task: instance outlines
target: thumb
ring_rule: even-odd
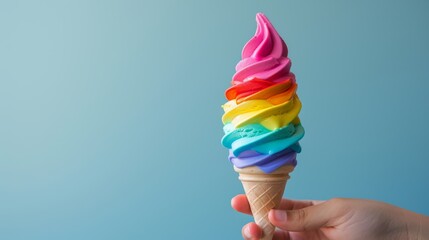
[[[283,210],[272,209],[269,213],[269,219],[271,223],[280,228],[287,231],[293,231],[297,232],[315,230],[328,225],[329,221],[338,216],[338,211],[334,210],[329,202],[325,202],[320,204],[300,209],[287,211]]]

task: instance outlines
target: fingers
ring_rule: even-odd
[[[249,204],[247,198],[244,194],[240,194],[242,195],[238,195],[233,198],[232,197],[231,204],[232,208],[239,212],[251,215],[251,212]]]
[[[322,227],[326,226],[331,219],[336,217],[337,212],[332,208],[331,204],[326,202],[318,204],[303,208],[291,210],[271,210],[269,214],[269,220],[276,226],[284,230],[289,231],[308,231],[318,229]]]
[[[286,231],[276,231],[274,235],[273,239],[278,240],[290,240],[291,238],[287,231],[304,231],[315,229],[325,226],[330,219],[330,212],[325,201],[300,201],[283,199],[279,207],[280,210],[270,210],[269,217],[270,221],[276,226]],[[243,193],[232,198],[231,203],[232,208],[239,212],[251,215],[251,210],[247,198]],[[254,223],[249,223],[242,228],[242,234],[245,239],[259,239],[262,234],[262,230]]]
[[[252,222],[245,225],[242,229],[242,235],[245,240],[255,240],[260,238],[262,234],[262,231],[256,223]],[[277,229],[274,234],[273,239],[274,240],[291,240],[288,232],[286,232],[282,230]]]
[[[273,237],[273,240],[291,240],[291,239],[288,232],[281,230],[276,230]]]
[[[317,205],[324,202],[325,201],[318,201],[302,200],[298,200],[282,199],[278,209],[287,210],[294,210],[304,208],[315,205]]]
[[[261,237],[262,233],[262,231],[257,224],[252,222],[245,225],[242,229],[242,235],[245,240],[258,239]]]
[[[286,199],[282,199],[281,203],[278,209],[289,210],[299,209],[319,204],[323,202],[324,201],[299,201]],[[235,196],[231,201],[231,205],[236,211],[247,214],[251,215],[251,211],[247,198],[244,194],[242,194]]]

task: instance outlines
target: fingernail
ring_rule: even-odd
[[[244,228],[244,234],[247,239],[250,239],[252,236],[251,235],[249,226],[246,226],[245,230]]]
[[[273,214],[274,220],[275,220],[279,222],[283,222],[286,221],[286,212],[281,210],[274,210],[273,208],[272,212],[273,210]]]

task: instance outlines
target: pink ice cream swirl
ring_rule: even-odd
[[[233,85],[239,84],[245,82],[255,79],[271,80],[271,81],[275,82],[289,73],[291,66],[291,62],[288,57],[288,50],[286,44],[263,13],[258,13],[256,17],[257,25],[256,33],[246,44],[242,52],[242,59],[236,66],[236,72],[233,78]]]

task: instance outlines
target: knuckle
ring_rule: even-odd
[[[308,227],[307,222],[306,220],[308,216],[306,215],[308,215],[307,211],[306,211],[302,209],[298,211],[298,221],[301,225],[303,229],[303,231],[307,231]]]
[[[331,205],[339,207],[339,206],[343,206],[345,205],[347,200],[344,198],[333,198],[331,199],[327,202]]]
[[[285,224],[285,229],[283,230],[298,231],[307,231],[309,228],[310,221],[309,216],[309,212],[305,209],[296,209],[298,210],[293,210],[289,212],[288,213],[288,219],[286,223]]]
[[[332,212],[336,215],[343,213],[345,211],[347,211],[348,207],[349,203],[350,205],[349,199],[343,198],[333,198],[327,202],[328,204],[327,206],[331,212]]]
[[[307,217],[308,213],[303,209],[299,209],[294,211],[295,212],[294,217],[296,222],[300,224],[305,223],[305,221]]]
[[[298,221],[303,222],[307,217],[307,212],[304,210],[302,209],[298,211]]]

